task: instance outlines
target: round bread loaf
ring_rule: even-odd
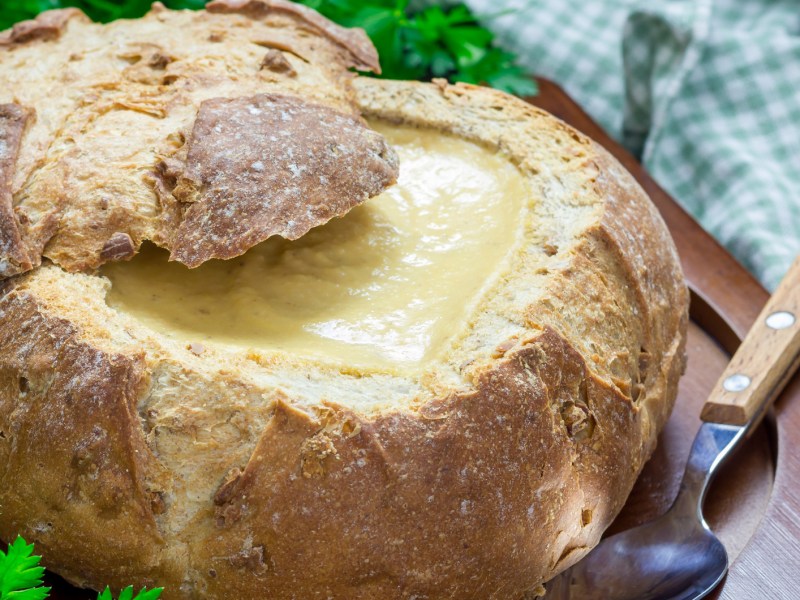
[[[279,0],[223,1],[200,12],[172,12],[158,6],[144,19],[96,26],[74,10],[51,12],[0,35],[0,297],[0,537],[7,541],[21,533],[44,556],[44,564],[81,587],[165,586],[164,598],[370,599],[520,599],[535,596],[544,582],[588,553],[622,507],[671,410],[683,366],[688,296],[673,244],[660,217],[631,176],[598,145],[551,116],[513,97],[486,88],[354,78],[348,68],[377,69],[376,56],[363,32],[338,28],[307,9]],[[365,254],[392,254],[398,227],[382,227],[367,201],[394,183],[405,156],[392,131],[419,132],[475,153],[474,170],[494,159],[500,180],[514,180],[514,217],[484,247],[478,208],[459,208],[463,227],[490,259],[483,271],[476,263],[469,294],[445,277],[435,293],[457,299],[438,348],[404,363],[389,342],[386,360],[366,361],[370,343],[339,355],[310,346],[286,351],[279,338],[236,345],[156,327],[113,294],[147,252],[135,257],[145,239],[168,251],[176,269],[241,262],[281,236],[283,254],[313,235],[339,226],[347,238],[380,230],[387,246],[368,245]],[[331,234],[311,259],[353,278],[340,238]],[[364,266],[365,288],[392,274]],[[424,291],[436,283],[427,275],[414,284]]]

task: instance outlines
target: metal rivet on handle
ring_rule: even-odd
[[[769,315],[766,319],[766,325],[771,328],[778,330],[790,327],[795,323],[795,316],[791,313],[787,311],[778,311]]]
[[[724,389],[729,392],[740,392],[746,389],[751,384],[751,380],[748,376],[741,374],[733,374],[726,378],[723,382]]]

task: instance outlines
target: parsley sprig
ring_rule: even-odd
[[[143,587],[135,597],[133,594],[133,586],[129,586],[121,591],[118,600],[158,600],[163,589],[164,588],[156,588],[149,590]],[[98,595],[98,600],[114,600],[110,590],[107,586],[104,591]]]
[[[458,5],[448,9],[435,5],[413,13],[409,8],[409,0],[300,0],[305,4],[314,8],[329,18],[345,26],[357,26],[365,29],[378,50],[384,77],[395,79],[428,79],[437,77],[477,84],[487,84],[502,90],[520,95],[532,95],[536,93],[536,85],[515,62],[515,56],[493,45],[493,34],[478,24],[475,17],[465,5]]]
[[[49,595],[51,588],[43,586],[44,568],[39,565],[41,557],[33,554],[34,544],[29,544],[19,535],[15,540],[8,547],[7,553],[0,550],[0,600],[45,600]],[[158,587],[151,590],[144,588],[134,597],[133,592],[133,587],[129,586],[121,591],[118,600],[158,600],[163,589]],[[98,600],[114,600],[110,590],[107,586],[104,591],[98,595]]]
[[[461,4],[447,9],[433,5],[416,12],[409,8],[409,0],[299,0],[336,22],[349,27],[357,26],[365,29],[379,52],[384,77],[395,79],[430,79],[436,77],[476,84],[485,84],[510,93],[527,96],[537,93],[535,82],[516,64],[514,55],[495,46],[492,33],[480,25],[467,7]],[[43,10],[76,5],[95,20],[104,22],[120,18],[139,17],[149,10],[152,0],[4,0],[0,18],[0,31],[17,21],[33,17]],[[206,0],[164,0],[167,7],[197,9],[205,6]]]
[[[42,586],[44,570],[39,564],[41,557],[33,555],[33,544],[27,544],[24,539],[18,536],[5,553],[0,550],[0,600],[42,600],[48,596],[51,588]]]

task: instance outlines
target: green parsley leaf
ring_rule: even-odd
[[[42,600],[48,596],[50,588],[41,586],[43,580],[44,568],[38,565],[42,557],[33,555],[34,544],[27,544],[22,537],[18,536],[9,546],[6,554],[0,550],[0,600]]]
[[[428,79],[439,77],[481,85],[490,85],[503,91],[525,96],[534,95],[537,90],[535,82],[516,64],[514,55],[493,46],[493,34],[481,26],[466,6],[460,4],[450,9],[432,5],[418,12],[409,11],[406,0],[397,0],[393,7],[391,0],[366,0],[360,3],[353,0],[300,0],[304,3],[319,9],[328,17],[346,26],[359,26],[365,29],[378,50],[384,77],[400,79]]]
[[[528,96],[535,95],[537,91],[536,83],[518,66],[514,64],[514,56],[497,48],[492,48],[479,60],[468,64],[460,65],[460,69],[452,76],[454,80],[468,83],[479,84],[485,83],[499,89],[522,96]]]
[[[118,600],[158,600],[164,588],[156,588],[149,590],[143,587],[135,597],[133,594],[133,586],[129,586],[120,592]],[[114,600],[110,588],[106,587],[98,596],[98,600]]]

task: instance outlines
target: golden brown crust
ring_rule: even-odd
[[[625,278],[636,297],[637,311],[643,323],[648,325],[642,329],[641,344],[628,394],[635,397],[640,408],[649,413],[644,434],[647,444],[654,446],[655,438],[670,415],[672,404],[661,401],[662,397],[673,398],[677,395],[677,385],[685,365],[685,332],[688,327],[689,294],[683,276],[678,255],[668,231],[654,205],[648,201],[631,204],[628,198],[634,194],[645,196],[640,188],[608,152],[595,144],[600,176],[596,179],[597,193],[606,199],[607,208],[603,219],[595,234],[616,256],[620,265],[625,269]]]
[[[108,250],[113,237],[127,234],[135,253],[145,239],[172,250],[176,259],[193,254],[194,266],[201,256],[236,256],[267,232],[233,232],[230,217],[209,228],[206,237],[193,218],[176,236],[182,215],[202,217],[210,214],[187,202],[161,203],[158,169],[178,155],[198,116],[214,102],[230,101],[229,110],[235,110],[235,100],[271,95],[342,114],[341,119],[358,118],[353,106],[350,67],[369,68],[377,64],[374,50],[364,32],[341,28],[305,7],[278,0],[268,2],[214,3],[213,12],[171,11],[158,6],[143,19],[100,25],[89,22],[78,10],[52,11],[1,35],[6,44],[0,55],[0,105],[20,104],[39,116],[20,138],[14,166],[3,173],[6,197],[10,193],[14,211],[13,220],[4,209],[0,235],[18,248],[5,257],[4,277],[33,268],[45,257],[71,271],[92,271],[107,261],[131,257]],[[310,227],[346,210],[394,181],[396,168],[384,143],[364,130],[355,135],[358,124],[349,124],[349,143],[359,142],[359,150],[341,165],[364,175],[360,185],[353,185],[347,200],[324,212],[311,205],[318,218],[304,221]],[[264,216],[270,210],[267,202],[255,207],[256,195],[248,192],[247,208]],[[186,245],[200,241],[205,247],[201,252],[188,253]],[[285,210],[274,218],[286,217],[284,228],[295,218]],[[38,38],[50,40],[45,44],[27,42]],[[237,133],[253,137],[250,128]],[[184,239],[180,249],[171,246]],[[388,160],[375,159],[376,152]]]
[[[287,74],[292,77],[296,76],[296,72],[282,52],[272,47],[261,61],[260,69],[267,69],[273,72]]]
[[[136,252],[136,248],[131,238],[127,233],[117,232],[110,237],[103,247],[100,253],[100,257],[104,260],[126,260],[132,258]]]
[[[363,29],[357,28],[345,28],[338,25],[325,18],[317,12],[303,5],[285,0],[215,0],[206,5],[206,10],[212,13],[226,13],[235,12],[244,14],[256,19],[262,19],[274,13],[288,15],[299,20],[312,27],[316,32],[320,33],[334,41],[350,54],[351,58],[350,66],[363,71],[371,71],[380,74],[380,66],[377,52]]]
[[[63,487],[47,489],[48,506],[36,499],[34,486],[0,487],[0,503],[14,510],[0,512],[0,533],[5,539],[18,532],[39,544],[55,569],[89,586],[166,585],[165,598],[384,599],[433,598],[515,600],[588,552],[620,509],[671,409],[683,360],[688,297],[675,252],[663,223],[631,176],[594,143],[552,117],[506,95],[483,88],[356,79],[358,106],[370,117],[443,130],[496,149],[517,165],[530,185],[529,218],[511,269],[493,284],[443,358],[401,388],[414,391],[376,406],[361,406],[351,398],[368,388],[374,396],[397,394],[379,374],[331,371],[326,365],[284,357],[173,342],[104,305],[105,280],[47,266],[5,283],[0,293],[0,445],[0,465],[14,465],[16,478],[40,460],[42,473]],[[80,478],[80,463],[69,462],[79,448],[93,447],[93,423],[121,431],[105,449],[110,473],[78,507],[89,512],[121,488],[133,496],[118,515],[104,521],[94,513],[73,513],[62,482]],[[68,415],[99,405],[91,416],[72,417],[69,433],[41,415]],[[35,427],[42,450],[29,454],[21,444]],[[46,432],[66,436],[51,456]],[[20,376],[34,383],[32,396],[22,394]],[[89,545],[92,556],[71,551]],[[125,555],[115,540],[131,545]]]
[[[368,128],[359,118],[292,96],[272,94],[260,94],[250,97],[209,99],[201,104],[187,143],[184,165],[178,167],[172,159],[167,175],[175,181],[169,195],[162,195],[162,203],[181,212],[174,239],[170,241],[171,257],[192,268],[212,258],[231,259],[275,234],[293,241],[311,229],[347,212],[395,182],[398,170],[398,161],[394,152],[382,137]]]
[[[592,376],[575,350],[552,329],[547,329],[481,376],[474,392],[438,399],[426,407],[426,416],[392,413],[369,421],[338,405],[317,422],[281,403],[246,465],[215,501],[216,526],[197,547],[195,557],[201,564],[212,564],[214,556],[232,559],[216,562],[216,577],[206,580],[210,597],[248,597],[254,590],[253,578],[275,598],[323,598],[333,590],[335,598],[407,598],[417,596],[443,598],[516,598],[561,568],[563,562],[594,544],[604,525],[617,513],[625,498],[607,491],[630,483],[631,471],[616,457],[639,446],[637,416],[629,401]],[[571,434],[565,407],[577,400],[591,409],[591,433]],[[259,569],[231,560],[257,548],[264,559]],[[298,473],[298,461],[315,465]],[[269,488],[268,497],[257,492]]]
[[[135,576],[143,564],[157,570],[158,548],[163,542],[153,517],[153,504],[158,500],[159,468],[144,440],[136,412],[137,401],[148,385],[142,355],[107,354],[80,340],[75,328],[66,321],[45,315],[35,299],[28,294],[11,291],[0,300],[3,323],[0,340],[3,369],[0,375],[0,439],[0,536],[9,540],[19,531],[31,531],[42,554],[53,556],[60,569],[77,582],[109,579],[109,565],[114,576]],[[82,534],[63,537],[63,523],[73,522]],[[83,544],[80,539],[104,539],[104,544]],[[125,531],[137,531],[137,536],[117,535]]]
[[[20,234],[19,219],[13,210],[12,182],[22,138],[28,123],[33,115],[32,111],[16,104],[0,104],[0,278],[31,269],[31,264],[27,250]]]

